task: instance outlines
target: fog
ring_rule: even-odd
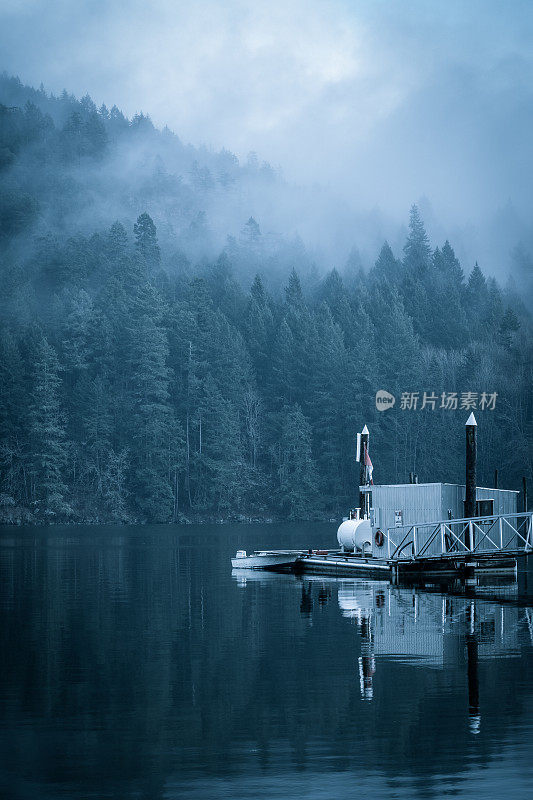
[[[418,202],[434,246],[450,238],[467,272],[477,259],[486,271],[504,279],[512,262],[510,253],[517,244],[531,250],[533,78],[531,47],[533,10],[529,2],[406,2],[274,1],[178,2],[174,0],[91,2],[8,0],[0,8],[0,66],[25,82],[58,94],[64,88],[79,97],[89,92],[96,104],[116,105],[129,116],[144,110],[160,128],[167,124],[184,141],[216,151],[228,147],[244,163],[250,150],[280,170],[290,190],[240,205],[239,213],[262,215],[263,228],[288,235],[298,234],[326,267],[343,262],[354,245],[371,264],[385,236],[399,249],[410,205]],[[227,223],[228,233],[240,228],[243,218]]]

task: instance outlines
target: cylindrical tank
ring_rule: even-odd
[[[369,519],[346,520],[338,527],[337,538],[340,547],[347,551],[363,550],[365,545],[371,546],[372,538],[371,524]]]

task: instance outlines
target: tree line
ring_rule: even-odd
[[[412,470],[423,480],[462,481],[464,409],[448,407],[401,409],[399,399],[404,392],[497,394],[496,408],[479,411],[480,484],[491,485],[494,467],[500,470],[502,485],[516,489],[523,474],[532,476],[533,402],[531,318],[517,290],[486,277],[477,263],[466,277],[449,241],[432,249],[417,207],[412,207],[404,249],[400,255],[384,242],[373,266],[366,271],[352,262],[321,276],[302,243],[272,247],[255,217],[244,218],[240,237],[229,237],[216,258],[197,258],[161,238],[150,213],[95,226],[92,232],[77,231],[68,207],[61,209],[61,188],[80,208],[92,177],[104,168],[113,115],[81,107],[65,117],[62,128],[30,102],[23,109],[0,106],[2,191],[0,361],[0,514],[3,521],[181,521],[203,518],[268,518],[309,519],[342,514],[357,500],[356,432],[368,424],[375,483],[404,482]],[[375,409],[375,393],[384,388],[398,398],[394,408],[382,414]],[[67,165],[84,158],[84,184],[77,187]],[[53,197],[54,225],[45,205]],[[208,180],[197,164],[196,181]],[[105,217],[105,203],[99,202],[99,219]]]

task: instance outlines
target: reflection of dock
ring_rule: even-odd
[[[484,697],[479,678],[483,663],[497,659],[520,659],[524,645],[533,645],[533,613],[530,600],[525,607],[515,580],[500,578],[490,579],[486,574],[461,584],[456,578],[450,584],[436,583],[396,585],[384,576],[379,580],[338,576],[324,577],[317,573],[294,575],[250,571],[245,577],[242,570],[234,570],[233,576],[244,588],[248,580],[263,583],[267,592],[277,584],[292,583],[301,586],[298,595],[299,613],[310,620],[326,606],[338,605],[342,617],[356,627],[359,651],[355,650],[351,676],[359,688],[362,701],[371,702],[390,691],[390,665],[395,662],[406,668],[410,667],[443,673],[443,680],[458,674],[465,691],[464,722],[471,734],[478,734],[483,727]]]
[[[379,672],[380,662],[393,660],[437,670],[451,669],[458,662],[464,664],[468,693],[468,724],[472,734],[479,733],[481,725],[479,686],[479,665],[482,661],[502,657],[511,658],[520,656],[520,634],[521,628],[533,644],[532,610],[482,599],[427,593],[416,588],[402,588],[386,582],[361,581],[339,583],[338,603],[343,616],[353,620],[357,625],[361,641],[361,653],[357,665],[362,699],[369,701],[374,699],[377,689],[375,682]],[[492,591],[497,592],[500,587],[494,586]]]

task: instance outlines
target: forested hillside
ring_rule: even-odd
[[[396,253],[384,242],[372,268],[365,272],[354,258],[325,274],[300,239],[265,234],[255,213],[255,197],[269,197],[280,176],[252,156],[243,167],[230,152],[214,153],[184,145],[169,131],[156,131],[145,115],[128,121],[117,108],[96,110],[90,98],[51,97],[4,76],[0,83],[0,241],[2,313],[0,320],[0,516],[3,521],[172,521],[201,518],[256,517],[312,518],[343,513],[356,499],[355,434],[368,424],[375,483],[404,482],[411,470],[422,480],[463,481],[463,425],[473,406],[479,423],[479,483],[490,486],[497,466],[502,487],[517,488],[522,474],[533,476],[533,346],[531,318],[518,291],[486,277],[479,265],[459,265],[451,243],[430,243],[417,207],[411,209],[405,247]],[[393,410],[376,411],[375,393],[384,388],[397,397]],[[417,408],[402,408],[401,393],[419,393]],[[496,395],[494,409],[483,402],[482,394]],[[238,234],[231,228],[237,210],[242,216]]]

